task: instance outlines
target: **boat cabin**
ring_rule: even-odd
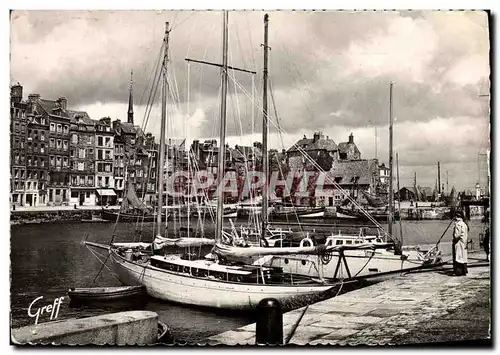
[[[151,267],[152,266],[173,272],[186,274],[197,277],[208,278],[212,278],[218,280],[232,282],[239,282],[268,283],[276,280],[280,273],[275,268],[256,266],[238,266],[222,265],[209,260],[187,260],[176,258],[155,255],[150,258]]]

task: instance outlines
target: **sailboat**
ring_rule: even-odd
[[[102,208],[101,213],[101,217],[106,220],[114,222],[118,221],[121,222],[152,222],[156,220],[157,214],[154,212],[139,199],[132,184],[133,183],[128,183],[127,193],[123,201],[119,211],[114,210],[107,208]]]
[[[158,174],[158,234],[152,244],[141,243],[113,244],[106,245],[87,241],[88,246],[104,249],[108,251],[111,268],[124,285],[144,285],[150,296],[164,300],[190,305],[230,309],[254,309],[262,299],[271,297],[276,299],[286,308],[299,302],[312,302],[324,296],[326,292],[341,286],[340,282],[330,283],[310,277],[302,277],[283,272],[278,268],[255,265],[225,265],[216,258],[208,259],[189,260],[179,255],[156,255],[155,251],[163,246],[178,245],[182,243],[204,244],[205,240],[198,238],[190,238],[172,239],[161,236],[162,226],[161,212],[163,187],[163,174]],[[220,138],[220,156],[224,157],[225,149],[226,98],[228,79],[228,65],[227,61],[228,43],[228,13],[224,10],[223,19],[223,51],[222,82]],[[164,59],[162,67],[163,88],[162,93],[162,112],[160,146],[160,166],[163,166],[165,155],[165,138],[167,77],[166,73],[168,60],[169,26],[167,21],[164,40]],[[222,228],[223,216],[223,190],[219,189],[215,245],[216,250],[221,248],[224,232]],[[288,248],[288,253],[293,253],[300,249],[301,253],[319,254],[316,246],[307,248]],[[218,177],[220,183],[224,175],[224,160],[219,158]],[[268,15],[263,18],[266,26],[266,44]],[[266,215],[267,204],[263,203],[263,215]],[[339,249],[333,245],[326,251]],[[268,47],[264,47],[266,59]],[[259,252],[253,248],[246,248],[255,252]],[[285,248],[280,253],[286,253]]]

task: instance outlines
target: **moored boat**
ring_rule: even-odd
[[[121,300],[126,300],[144,298],[147,294],[145,286],[120,286],[116,287],[102,287],[80,288],[72,288],[67,292],[72,302],[84,303],[87,302],[111,302]]]

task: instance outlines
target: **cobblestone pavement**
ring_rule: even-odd
[[[309,306],[288,344],[305,345],[393,345],[413,343],[423,341],[440,341],[488,338],[491,311],[483,309],[488,307],[487,301],[475,305],[476,309],[482,310],[483,316],[476,320],[475,325],[484,330],[471,338],[464,331],[467,326],[463,324],[463,317],[451,316],[460,306],[466,309],[479,298],[489,300],[490,282],[490,266],[470,267],[468,275],[464,277],[451,276],[449,270],[419,272],[398,276],[392,279],[338,296]],[[230,345],[243,344],[248,345],[255,344],[255,323],[238,329],[207,338],[207,344],[221,344]],[[302,308],[283,314],[284,343],[305,309]],[[431,325],[445,322],[448,331],[440,332],[440,336],[431,336],[436,330]],[[414,335],[430,325],[428,338],[404,335]],[[480,259],[485,254],[475,253],[470,256]]]

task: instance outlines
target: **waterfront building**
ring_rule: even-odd
[[[113,177],[114,181],[114,189],[118,199],[122,199],[124,197],[125,185],[126,168],[125,143],[121,136],[114,135],[114,173]]]
[[[70,123],[70,156],[71,160],[70,169],[70,204],[75,204],[79,206],[96,205],[95,170],[95,122],[90,118],[86,112],[68,110],[68,113],[71,118]]]
[[[96,201],[98,205],[116,204],[116,194],[113,189],[114,184],[113,180],[114,172],[113,168],[114,164],[113,158],[114,152],[114,132],[111,125],[111,119],[108,117],[104,117],[97,121],[95,125],[95,171],[96,189],[97,197]]]
[[[41,99],[37,93],[29,96],[30,104],[34,105],[34,110],[41,114],[49,123],[48,149],[49,157],[49,176],[47,182],[48,197],[47,202],[48,205],[69,205],[69,197],[70,193],[69,186],[69,143],[70,135],[69,131],[70,125],[70,118],[67,112],[67,100],[63,96],[56,100],[51,100]]]
[[[287,151],[288,164],[290,169],[295,171],[300,170],[315,170],[315,164],[318,164],[322,170],[327,171],[331,168],[332,162],[339,159],[339,149],[336,143],[327,136],[325,137],[322,132],[315,132],[312,139],[305,136],[291,147]],[[308,157],[305,156],[306,153]]]
[[[14,206],[24,206],[25,202],[26,176],[26,151],[27,115],[28,105],[22,102],[23,92],[23,87],[19,84],[12,86],[10,92],[10,144],[11,148],[10,161],[10,184],[11,204]]]
[[[361,158],[361,154],[359,150],[354,142],[354,137],[352,133],[349,136],[348,142],[342,142],[338,144],[338,156],[339,160],[360,160]]]
[[[49,154],[48,150],[49,142],[49,124],[48,120],[38,113],[33,104],[29,104],[28,114],[27,139],[26,143],[27,175],[26,204],[32,206],[46,205],[47,201],[47,184],[49,177]]]
[[[323,188],[323,193],[325,196],[320,198],[326,206],[333,206],[346,199],[345,192],[360,203],[368,203],[361,192],[362,190],[370,194],[375,194],[375,190],[379,180],[378,159],[361,159],[359,160],[344,160],[335,162],[332,168],[327,174]],[[344,192],[334,186],[333,182],[340,186]]]

